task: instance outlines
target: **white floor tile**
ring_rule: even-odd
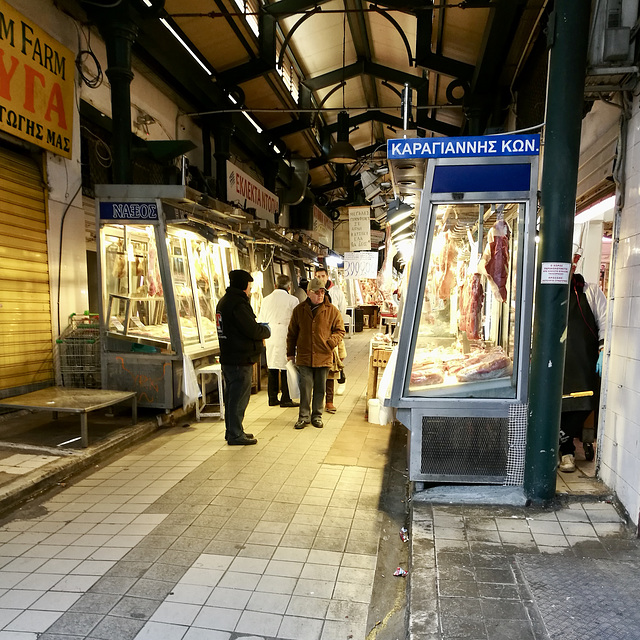
[[[201,605],[172,602],[165,602],[155,611],[150,621],[171,623],[189,626],[197,616],[201,609]]]
[[[64,613],[61,611],[47,611],[29,610],[24,612],[5,627],[6,630],[13,631],[20,631],[41,633],[45,631]]]
[[[192,626],[222,631],[234,631],[242,612],[239,610],[204,606],[194,621]]]

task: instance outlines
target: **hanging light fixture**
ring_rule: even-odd
[[[345,80],[344,76],[345,70],[346,42],[346,11],[343,17],[343,40],[342,63],[342,71],[343,75],[342,84],[342,111],[339,112],[337,122],[337,140],[336,144],[332,146],[327,156],[329,161],[340,164],[354,164],[358,159],[358,155],[355,149],[349,142],[349,116],[345,106]]]
[[[414,211],[413,207],[403,202],[396,198],[389,203],[388,210],[388,216],[390,224],[394,224],[413,215]]]
[[[338,121],[337,142],[330,150],[327,157],[332,162],[340,164],[353,164],[359,159],[356,151],[352,145],[348,142],[349,132],[349,116],[347,111],[341,111],[338,115]]]

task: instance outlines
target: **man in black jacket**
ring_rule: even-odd
[[[225,438],[229,445],[250,445],[258,443],[253,434],[245,433],[242,424],[246,408],[250,399],[253,364],[259,362],[263,346],[263,340],[270,337],[269,326],[258,324],[249,300],[252,279],[251,274],[243,270],[232,270],[229,275],[230,286],[226,289],[226,293],[220,300],[216,309],[216,319],[220,350],[220,360],[225,386],[225,421],[226,431]]]

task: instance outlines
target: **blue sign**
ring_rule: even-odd
[[[159,217],[157,204],[155,201],[149,202],[124,202],[100,201],[100,219],[107,220],[138,221],[149,221],[158,220]]]
[[[492,157],[499,156],[523,156],[538,155],[540,148],[540,135],[536,134],[529,135],[500,135],[445,138],[421,138],[387,139],[387,155],[389,159],[428,158]]]

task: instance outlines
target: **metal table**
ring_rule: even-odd
[[[136,393],[127,391],[81,389],[58,387],[49,387],[40,390],[4,399],[0,403],[1,408],[26,409],[34,411],[53,411],[53,419],[57,419],[59,412],[80,414],[81,424],[81,444],[85,449],[88,445],[88,413],[129,400],[132,404],[132,425],[137,424],[137,406]]]

